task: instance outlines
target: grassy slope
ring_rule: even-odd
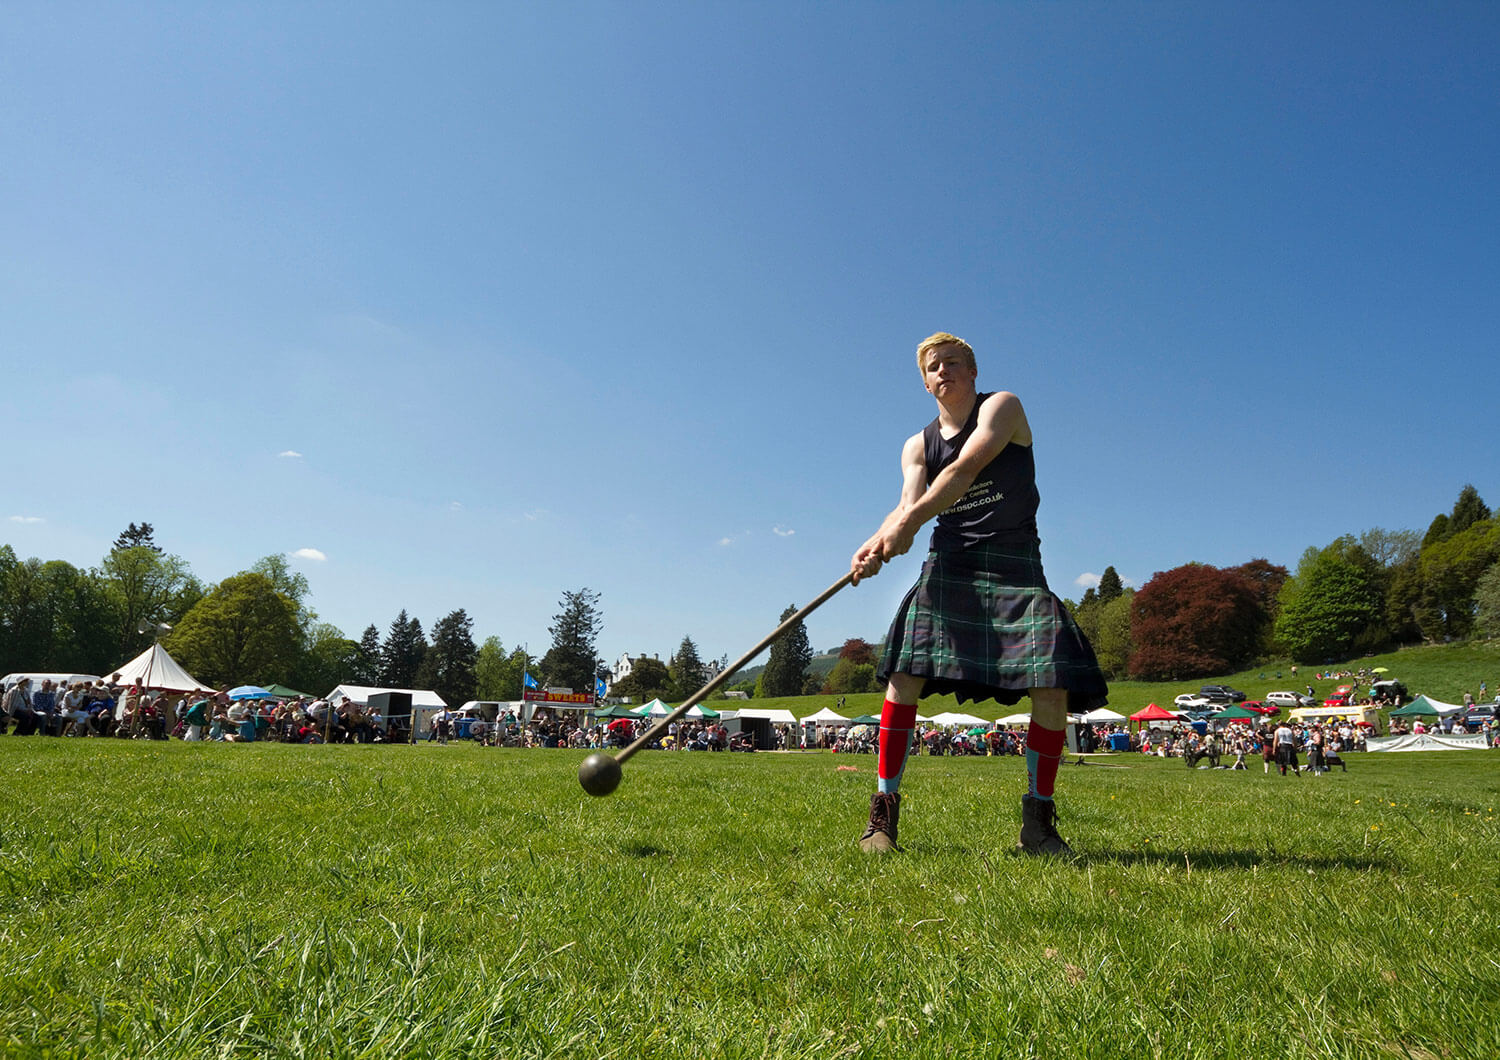
[[[914,759],[907,772],[903,856],[872,860],[855,852],[874,761],[826,756],[642,754],[613,798],[591,801],[576,788],[577,753],[444,748],[221,746],[0,739],[8,797],[0,808],[0,1052],[7,1056],[464,1057],[887,1057],[1494,1057],[1500,1054],[1496,967],[1500,783],[1488,752],[1353,757],[1350,773],[1308,780],[1201,770],[1132,755],[1121,768],[1069,767],[1060,781],[1065,831],[1087,857],[1076,866],[1019,859],[1010,853],[1023,766],[1018,759]]]
[[[1465,690],[1479,697],[1479,681],[1488,681],[1490,697],[1500,690],[1500,640],[1449,645],[1413,647],[1405,650],[1346,661],[1329,668],[1335,670],[1388,667],[1388,676],[1401,679],[1412,694],[1427,694],[1442,702],[1459,703]],[[1153,702],[1169,708],[1178,694],[1197,690],[1201,685],[1226,683],[1247,693],[1249,699],[1261,699],[1267,692],[1285,689],[1302,691],[1309,682],[1320,693],[1331,693],[1339,680],[1314,680],[1315,667],[1300,667],[1296,679],[1291,677],[1289,662],[1275,660],[1249,670],[1189,681],[1163,682],[1114,681],[1111,685],[1111,706],[1127,716]],[[784,707],[800,717],[836,703],[836,695],[755,700],[757,706]],[[883,696],[873,693],[846,697],[848,713],[878,713]],[[1021,708],[1003,708],[992,702],[961,708],[984,718],[994,718]],[[923,700],[922,709],[927,714],[958,709],[950,696]]]

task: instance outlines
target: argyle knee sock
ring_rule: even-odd
[[[1054,730],[1042,728],[1033,721],[1028,728],[1026,751],[1029,796],[1052,800],[1056,775],[1061,761],[1065,740],[1065,730]]]
[[[898,791],[915,725],[917,709],[916,704],[906,705],[886,700],[883,705],[878,738],[878,791],[882,793],[894,793]]]

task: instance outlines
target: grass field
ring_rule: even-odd
[[[1500,1057],[1500,794],[1499,759],[1485,752],[1350,756],[1350,772],[1313,779],[1185,769],[1181,763],[1127,756],[1067,768],[1058,782],[1063,831],[1085,857],[1071,865],[1014,856],[1020,759],[914,759],[907,771],[902,855],[868,858],[854,848],[873,786],[873,757],[645,753],[633,759],[615,796],[592,801],[575,784],[580,752],[472,748],[166,744],[2,738],[0,756],[7,797],[0,811],[0,1051],[7,1057],[1306,1057]]]

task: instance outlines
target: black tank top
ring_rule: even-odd
[[[1011,442],[982,470],[962,497],[937,517],[931,540],[932,551],[957,551],[985,543],[1028,543],[1038,541],[1036,517],[1040,496],[1035,484],[1035,468],[1032,446]],[[932,421],[924,430],[925,463],[929,482],[954,461],[977,426],[980,407],[991,394],[980,393],[964,427],[951,439],[943,439],[939,418]]]

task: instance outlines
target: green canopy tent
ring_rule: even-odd
[[[850,719],[851,725],[879,725],[881,718],[870,715],[863,715]]]
[[[1450,711],[1439,710],[1439,705],[1430,700],[1424,695],[1418,695],[1411,703],[1391,711],[1390,716],[1395,717],[1420,716],[1439,716]]]
[[[299,698],[313,698],[310,694],[304,693],[281,684],[274,683],[264,686],[265,690],[271,693],[273,697],[286,699]]]
[[[613,705],[608,707],[597,709],[590,713],[593,718],[620,718],[637,719],[643,716],[640,712],[634,711],[623,705]]]
[[[1209,717],[1210,722],[1248,721],[1250,722],[1262,720],[1262,715],[1236,704],[1229,707]]]

